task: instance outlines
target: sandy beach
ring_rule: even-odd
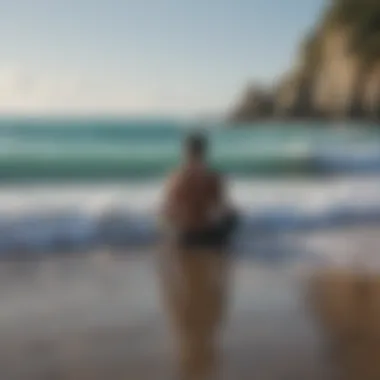
[[[173,371],[170,332],[161,304],[154,253],[143,253],[126,259],[124,255],[102,252],[81,257],[77,255],[70,258],[1,264],[0,282],[0,378],[9,380],[38,379],[170,379]],[[323,357],[320,338],[306,309],[299,279],[277,270],[260,267],[256,264],[240,260],[235,263],[230,312],[224,338],[224,360],[222,373],[228,379],[325,379],[328,368]]]
[[[140,380],[151,379],[164,380],[173,378],[174,369],[171,333],[162,304],[157,266],[158,252],[117,252],[103,249],[96,252],[78,253],[67,256],[15,261],[2,261],[0,265],[0,378],[8,380],[73,379],[123,379]],[[311,246],[334,259],[331,266],[318,267],[275,265],[252,258],[235,256],[231,283],[230,308],[223,341],[222,379],[334,379],[336,370],[327,334],[339,330],[351,339],[351,332],[364,328],[371,327],[380,335],[380,325],[376,321],[380,311],[379,280],[375,273],[371,299],[362,291],[356,295],[358,276],[345,272],[359,257],[368,264],[371,250],[373,258],[371,268],[375,269],[378,228],[330,232],[319,235],[305,236],[304,247]],[[378,352],[378,343],[370,347],[365,340],[354,338],[354,344],[343,344],[351,349],[341,351],[343,363],[358,363],[358,373],[363,374],[360,365],[370,368],[375,361],[370,358]],[[319,298],[310,298],[310,274],[322,274],[318,281]],[[374,331],[362,331],[372,338]],[[373,305],[371,310],[363,306]],[[353,350],[362,350],[360,355]],[[375,375],[367,379],[378,379]],[[364,246],[366,255],[362,254]]]

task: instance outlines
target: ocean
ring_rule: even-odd
[[[155,244],[160,237],[157,217],[165,175],[179,164],[182,138],[191,130],[201,130],[209,136],[211,144],[211,164],[229,177],[231,198],[241,212],[241,224],[234,243],[237,251],[249,254],[263,252],[262,257],[280,257],[286,250],[289,239],[295,243],[298,236],[338,228],[359,228],[380,223],[380,131],[371,125],[343,125],[266,123],[255,127],[226,125],[220,122],[205,123],[182,120],[104,118],[10,117],[0,119],[0,252],[3,257],[94,249],[99,246],[130,247],[146,247]],[[287,251],[296,251],[293,244]]]
[[[146,179],[154,177],[159,178],[178,163],[181,146],[180,142],[189,129],[201,129],[209,135],[213,149],[211,159],[213,165],[227,174],[237,176],[272,176],[297,174],[310,175],[322,175],[338,172],[378,172],[380,168],[380,131],[370,126],[337,127],[329,130],[323,125],[304,125],[300,124],[292,126],[276,123],[266,124],[252,128],[228,126],[221,123],[207,124],[168,120],[129,120],[109,118],[79,118],[75,119],[63,118],[9,118],[0,120],[0,178],[3,182],[58,181],[110,181]]]

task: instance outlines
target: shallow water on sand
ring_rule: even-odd
[[[39,260],[0,262],[0,378],[16,380],[51,379],[142,379],[169,379],[173,369],[170,331],[160,299],[160,289],[156,271],[157,252],[108,252],[104,250]],[[325,253],[325,260],[315,263],[300,263],[289,267],[284,263],[275,266],[272,262],[264,262],[254,257],[236,257],[233,264],[234,270],[230,296],[230,309],[225,331],[223,372],[227,379],[328,379],[332,374],[333,367],[328,349],[331,338],[331,328],[342,331],[340,322],[335,326],[336,320],[346,321],[346,327],[350,325],[349,319],[341,317],[355,314],[351,281],[339,274],[353,266],[361,270],[375,269],[376,251],[379,241],[377,229],[355,229],[344,231],[333,231],[329,233],[305,235],[300,243],[304,249],[311,247]],[[330,304],[309,297],[309,276],[316,273],[330,273],[331,267],[338,271],[332,282],[323,281],[334,289],[333,298],[324,297]],[[328,312],[321,320],[321,313],[327,306]]]
[[[100,252],[87,257],[24,263],[2,264],[0,308],[0,377],[6,379],[82,378],[95,379],[167,379],[172,369],[170,350],[170,333],[160,301],[154,255],[147,254],[126,260],[105,252]],[[320,358],[318,338],[304,309],[297,281],[281,271],[260,267],[253,263],[238,261],[235,266],[235,273],[231,296],[231,307],[225,338],[225,374],[230,373],[231,378],[250,379],[255,374],[263,374],[275,371],[279,374],[299,374],[300,378],[320,379],[325,370]]]

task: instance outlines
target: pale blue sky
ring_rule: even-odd
[[[324,4],[324,0],[0,0],[0,33],[1,37],[0,62],[0,110],[14,112],[83,112],[162,113],[185,114],[223,111],[250,80],[269,82],[290,66],[302,35],[314,24]]]

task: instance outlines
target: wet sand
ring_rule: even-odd
[[[161,304],[154,254],[144,253],[127,258],[123,255],[102,252],[62,259],[0,264],[0,378],[9,380],[60,379],[129,379],[134,380],[157,379],[170,379],[173,372],[170,331]],[[306,307],[301,280],[280,270],[265,268],[246,260],[238,260],[234,266],[230,311],[224,335],[223,350],[224,359],[222,372],[225,379],[329,379],[330,370],[321,339],[315,328],[315,324]]]

